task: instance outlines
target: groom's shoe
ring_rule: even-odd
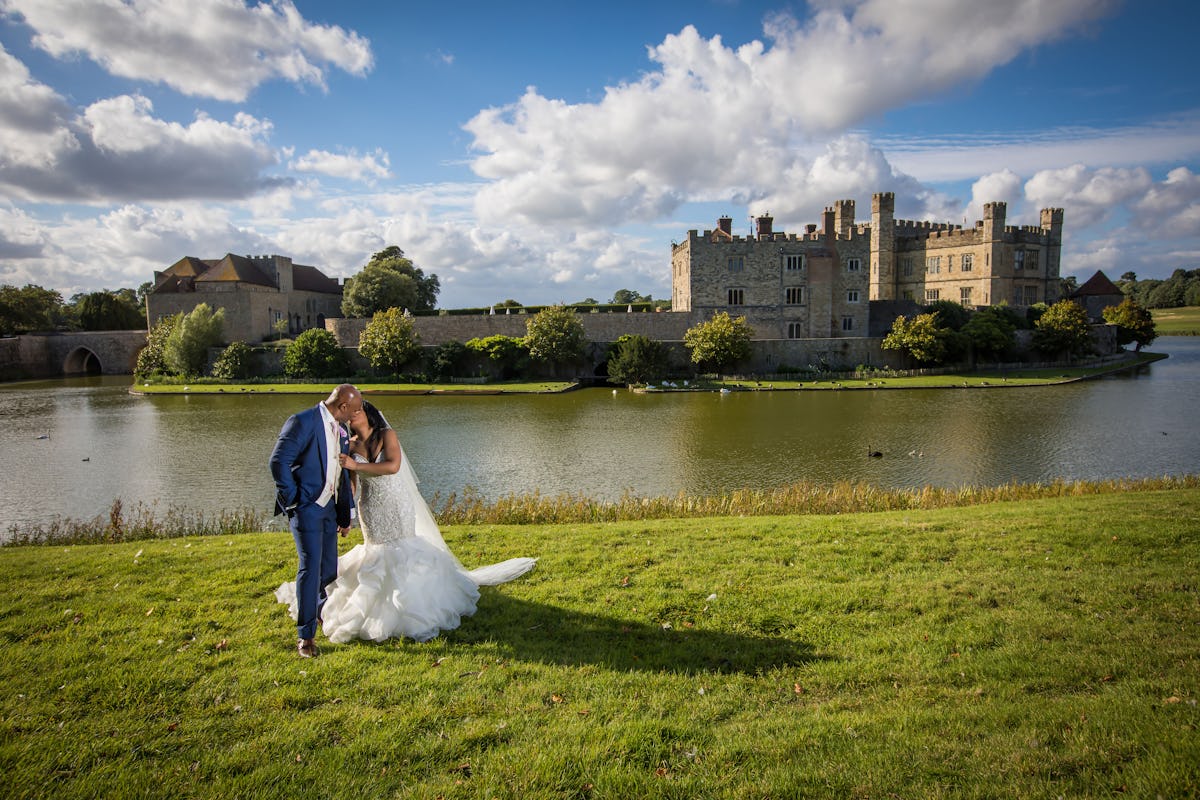
[[[300,639],[297,646],[297,650],[300,657],[305,658],[313,658],[318,654],[318,650],[313,639]]]

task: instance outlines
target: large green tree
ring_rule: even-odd
[[[398,308],[393,307],[384,311],[376,312],[361,334],[359,340],[359,352],[376,370],[385,371],[391,374],[398,374],[402,366],[413,358],[420,350],[420,341],[411,318],[407,316]]]
[[[547,307],[529,319],[526,324],[526,335],[525,339],[531,358],[555,369],[578,360],[583,356],[586,343],[584,328],[574,311],[565,306],[556,305]]]
[[[81,329],[86,331],[135,330],[146,328],[145,309],[134,290],[126,288],[113,291],[104,290],[78,295],[72,298],[71,306]]]
[[[882,348],[886,350],[896,350],[905,354],[919,365],[936,365],[944,363],[950,351],[948,341],[952,332],[938,323],[936,313],[927,313],[914,316],[911,320],[902,315],[895,319],[891,329],[882,342]]]
[[[685,332],[684,343],[690,353],[690,359],[702,371],[719,372],[748,358],[751,353],[750,340],[754,332],[744,317],[732,318],[726,311],[715,313],[710,320],[697,324]]]
[[[1117,340],[1119,344],[1136,343],[1135,351],[1139,351],[1144,346],[1153,342],[1156,337],[1156,327],[1150,312],[1132,299],[1127,298],[1118,305],[1103,309],[1102,314],[1106,322],[1117,326]]]
[[[11,335],[42,330],[55,330],[65,326],[71,317],[59,292],[31,284],[20,288],[6,284],[0,287],[0,335]]]
[[[302,332],[286,349],[282,361],[285,375],[292,378],[314,378],[321,379],[343,376],[347,370],[346,357],[336,338],[330,331],[320,328],[314,328]]]
[[[415,311],[434,310],[441,283],[435,274],[427,275],[407,258],[399,247],[391,246],[376,253],[358,274],[348,279],[343,294],[342,311],[345,316],[364,318],[393,307]]]
[[[1072,357],[1087,354],[1092,350],[1091,328],[1086,313],[1082,307],[1069,300],[1062,300],[1050,306],[1038,319],[1034,326],[1033,341],[1034,347],[1045,354],[1054,355],[1065,353]]]
[[[623,289],[616,290],[610,303],[617,304],[648,303],[653,301],[651,295],[643,295],[635,290]]]
[[[224,308],[213,311],[207,303],[200,303],[190,312],[182,317],[166,339],[163,350],[163,358],[168,369],[173,373],[184,376],[198,376],[204,374],[208,355],[208,349],[222,342],[223,336]]]
[[[662,376],[667,366],[667,351],[663,343],[639,334],[627,334],[619,337],[611,349],[608,365],[609,382],[621,384],[638,384],[645,383],[655,376]]]
[[[1005,307],[989,306],[974,313],[962,328],[962,332],[973,347],[976,357],[985,360],[998,360],[1015,345],[1015,332],[1018,326],[1018,317]]]

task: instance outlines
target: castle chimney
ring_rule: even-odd
[[[723,216],[718,219],[718,229],[728,235],[732,237],[732,218],[728,216]]]
[[[756,232],[758,240],[771,238],[772,234],[773,217],[764,214],[756,218]]]

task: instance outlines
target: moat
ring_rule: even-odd
[[[376,401],[398,432],[420,475],[426,497],[472,488],[489,499],[512,493],[577,494],[612,500],[627,490],[637,495],[698,494],[809,481],[859,481],[883,487],[993,485],[1010,482],[1140,477],[1200,472],[1200,431],[1190,409],[1200,393],[1200,338],[1164,336],[1150,348],[1171,357],[1131,373],[1061,386],[1005,389],[640,395],[606,388],[547,395],[449,397],[385,396]],[[272,490],[265,463],[285,416],[318,398],[299,396],[130,396],[130,377],[109,377],[0,385],[0,438],[9,468],[0,498],[4,532],[14,523],[47,521],[56,516],[87,518],[106,513],[113,499],[208,511],[249,507],[269,513]]]

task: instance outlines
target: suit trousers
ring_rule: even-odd
[[[318,617],[326,599],[326,587],[337,579],[338,539],[335,503],[331,501],[324,507],[311,503],[304,504],[289,512],[289,526],[295,541],[298,557],[296,584],[298,639],[311,639],[315,637]]]

